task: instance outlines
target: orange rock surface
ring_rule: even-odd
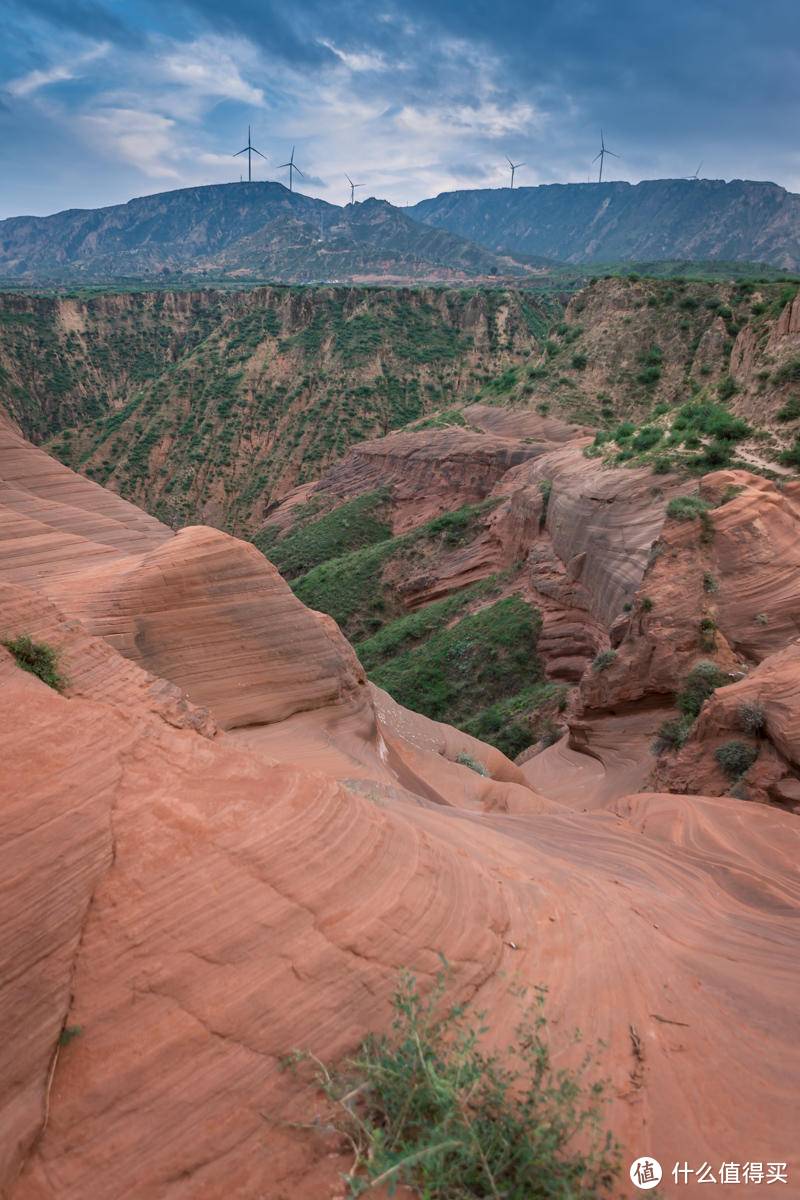
[[[297,1046],[331,1060],[353,1048],[368,1030],[385,1029],[399,969],[409,967],[427,988],[444,953],[452,966],[454,995],[485,1011],[499,1045],[513,1035],[520,986],[549,986],[551,1032],[559,1063],[570,1061],[573,1028],[607,1044],[602,1065],[612,1084],[608,1121],[629,1156],[654,1153],[662,1161],[784,1160],[799,1180],[796,1135],[800,897],[796,873],[799,827],[793,814],[732,800],[665,795],[618,796],[641,764],[618,759],[615,797],[596,805],[592,786],[574,802],[487,746],[407,711],[365,684],[349,647],[332,622],[307,611],[254,549],[215,531],[189,529],[175,535],[114,497],[95,501],[95,488],[32,452],[36,480],[25,481],[16,444],[14,490],[2,512],[6,543],[20,545],[0,561],[0,640],[27,632],[56,646],[68,685],[61,696],[0,652],[1,907],[0,1187],[9,1200],[321,1200],[340,1196],[348,1161],[321,1136],[286,1125],[312,1121],[319,1098],[279,1068],[282,1056]],[[605,573],[586,546],[580,576],[598,580],[599,605],[633,580],[612,563]],[[577,530],[587,506],[601,512],[593,485],[563,507]],[[775,736],[794,736],[775,689]],[[482,761],[485,777],[455,761],[463,751]],[[23,508],[56,501],[31,524]],[[637,547],[650,535],[649,516],[632,538]],[[720,1186],[719,1196],[747,1196],[747,1189]],[[596,732],[612,753],[614,729]]]

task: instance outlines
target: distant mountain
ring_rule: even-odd
[[[664,179],[630,183],[558,184],[516,188],[469,190],[441,194],[406,210],[416,219],[471,240],[500,253],[539,256],[571,263],[677,259],[763,262],[792,270],[800,269],[800,196],[770,182]]]
[[[31,282],[48,280],[95,281],[124,276],[140,277],[162,273],[217,274],[292,282],[381,278],[454,280],[502,274],[524,274],[526,268],[449,232],[421,224],[384,201],[372,200],[343,208],[289,190],[279,183],[260,182],[189,188],[138,198],[122,205],[94,210],[70,210],[47,217],[19,217],[0,221],[0,278]]]

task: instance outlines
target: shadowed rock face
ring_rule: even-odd
[[[26,632],[55,646],[68,687],[61,696],[0,652],[0,886],[4,919],[0,941],[0,1187],[10,1200],[230,1200],[333,1200],[350,1165],[330,1142],[295,1126],[312,1123],[319,1098],[278,1067],[295,1046],[332,1060],[354,1048],[367,1031],[386,1028],[399,968],[408,966],[428,989],[444,953],[451,965],[453,996],[491,1014],[492,1037],[502,1046],[518,1021],[518,988],[549,985],[553,1040],[561,1064],[576,1060],[569,1031],[580,1025],[589,1044],[602,1037],[611,1097],[608,1120],[629,1158],[645,1149],[665,1161],[729,1161],[744,1140],[763,1161],[795,1160],[798,950],[797,822],[790,814],[729,799],[639,794],[613,802],[613,811],[581,812],[530,789],[518,767],[472,738],[408,712],[360,683],[349,648],[337,629],[302,607],[253,549],[213,530],[189,529],[176,536],[113,498],[102,522],[90,510],[97,488],[80,479],[55,481],[69,504],[48,508],[42,495],[56,486],[36,456],[37,483],[18,478],[3,517],[7,547],[17,520],[20,555],[0,558],[0,577],[20,570],[27,579],[0,584],[0,637]],[[455,761],[461,752],[483,759],[486,777]]]

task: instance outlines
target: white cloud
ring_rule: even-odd
[[[106,108],[84,116],[82,122],[91,140],[109,156],[121,158],[135,166],[149,177],[180,180],[181,174],[175,161],[177,156],[173,142],[175,122],[156,113],[124,108]]]
[[[262,107],[265,102],[264,91],[243,78],[239,63],[244,62],[251,68],[256,67],[255,52],[251,44],[241,39],[230,39],[208,36],[183,45],[178,45],[156,58],[155,72],[165,82],[179,85],[198,97],[238,101],[248,105]]]
[[[82,54],[71,60],[69,64],[65,63],[55,64],[48,68],[34,70],[8,83],[5,88],[12,96],[25,97],[33,94],[42,88],[55,83],[72,80],[81,77],[81,67],[107,54],[110,48],[108,43],[98,43]]]
[[[330,41],[323,39],[319,39],[319,44],[324,46],[334,54],[345,67],[354,72],[377,71],[385,70],[387,65],[385,57],[381,52],[360,52],[343,50]],[[399,63],[393,61],[392,69],[397,71]]]

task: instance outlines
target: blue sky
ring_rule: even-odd
[[[4,34],[0,48],[0,217],[108,204],[180,186],[237,180],[243,161],[230,156],[246,142],[247,125],[269,162],[257,161],[257,178],[284,178],[277,169],[296,143],[302,190],[342,204],[348,197],[344,172],[365,185],[359,196],[378,195],[400,204],[459,187],[502,186],[507,180],[505,155],[526,163],[516,182],[586,181],[603,126],[608,146],[622,156],[610,162],[610,177],[632,180],[692,174],[701,160],[707,177],[771,179],[800,192],[800,0],[523,0],[405,0],[324,0],[3,0]]]

